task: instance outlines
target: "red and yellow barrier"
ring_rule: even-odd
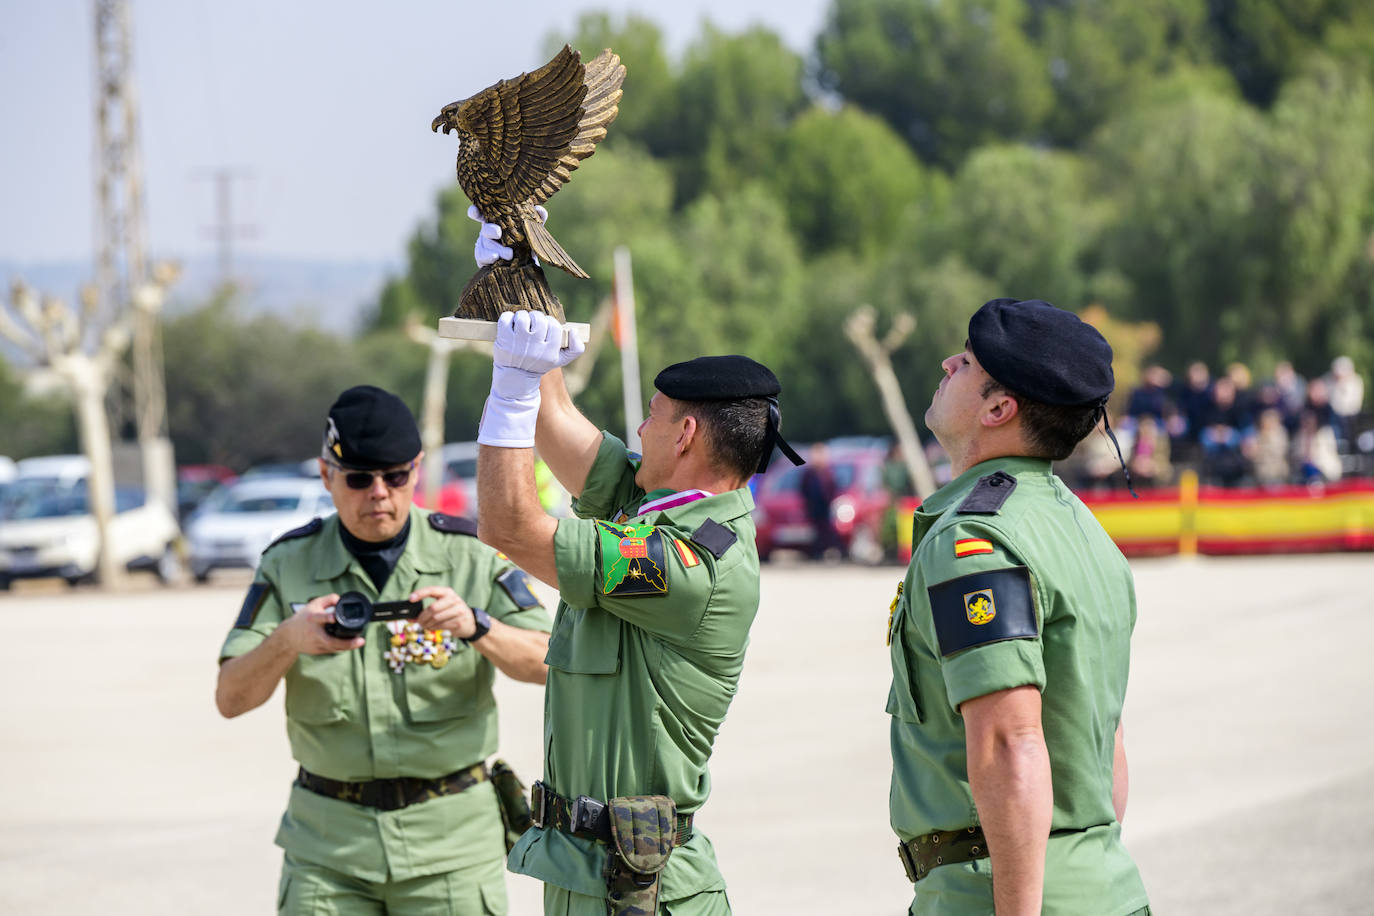
[[[1271,488],[1224,488],[1199,486],[1195,474],[1185,471],[1178,487],[1139,491],[1139,500],[1122,491],[1100,494],[1079,494],[1109,534],[1127,556],[1181,554],[1226,555],[1298,552],[1374,550],[1374,480],[1356,480],[1316,487],[1290,486]],[[909,543],[912,506],[901,506],[898,531]],[[909,559],[910,543],[899,545]]]

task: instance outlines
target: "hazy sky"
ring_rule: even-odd
[[[238,243],[235,254],[399,261],[412,228],[432,211],[434,191],[454,181],[455,138],[430,133],[429,123],[443,105],[543,62],[539,51],[550,30],[569,31],[576,17],[569,4],[543,0],[525,2],[301,0],[133,0],[133,50],[145,171],[149,245],[153,256],[188,256],[213,252],[214,194],[210,171],[230,167],[252,176],[235,185],[236,221],[255,225],[256,238]],[[90,258],[93,247],[93,18],[90,0],[1,0],[0,9],[0,259],[24,262]],[[574,7],[646,14],[660,24],[675,52],[697,34],[703,17],[732,32],[757,21],[775,30],[796,50],[808,50],[829,0],[605,0]]]

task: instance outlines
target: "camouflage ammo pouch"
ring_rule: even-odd
[[[607,916],[652,916],[656,915],[659,889],[659,874],[665,866],[678,838],[678,822],[674,800],[666,796],[630,796],[611,798],[608,805],[612,841],[604,874],[607,884]]]
[[[510,766],[503,759],[495,759],[491,767],[490,776],[496,792],[505,833],[504,839],[507,852],[511,850],[522,834],[532,826],[531,810],[526,794],[526,788]]]

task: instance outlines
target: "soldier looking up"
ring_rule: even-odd
[[[1091,513],[1050,469],[1098,424],[1114,384],[1110,346],[1094,328],[1045,302],[998,299],[987,303],[971,317],[964,351],[950,356],[924,419],[952,461],[953,480],[930,496],[914,515],[912,563],[891,607],[888,630],[893,676],[888,703],[893,768],[889,812],[903,866],[916,888],[911,914],[1119,916],[1149,912],[1145,888],[1120,836],[1128,792],[1121,720],[1136,607],[1131,570]]]
[[[546,314],[504,313],[498,324],[492,387],[479,432],[480,536],[562,593],[549,648],[545,714],[545,769],[531,800],[535,825],[510,853],[509,869],[545,881],[545,913],[562,916],[658,913],[660,904],[677,916],[712,916],[731,912],[711,842],[692,823],[710,791],[708,759],[737,684],[759,598],[759,568],[748,480],[765,467],[775,444],[799,462],[778,434],[780,385],[771,371],[743,355],[703,357],[663,369],[640,431],[644,456],[632,456],[620,440],[600,431],[573,407],[560,369],[583,350],[575,335],[561,348],[563,329]],[[576,518],[554,519],[542,512],[535,490],[532,448],[537,442],[540,455],[574,498]]]

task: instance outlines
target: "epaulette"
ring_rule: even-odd
[[[719,560],[737,540],[737,535],[733,532],[708,517],[689,537],[692,541],[709,551]]]
[[[956,510],[957,514],[969,514],[996,515],[1017,485],[1016,479],[1003,471],[999,470],[990,475],[980,477],[973,489]]]
[[[476,537],[478,532],[477,522],[465,517],[434,512],[429,514],[428,521],[430,525],[434,530],[447,534],[458,534]]]
[[[263,551],[264,556],[272,547],[283,542],[313,535],[320,531],[323,526],[323,520],[317,516],[303,526],[285,532],[269,544]]]

